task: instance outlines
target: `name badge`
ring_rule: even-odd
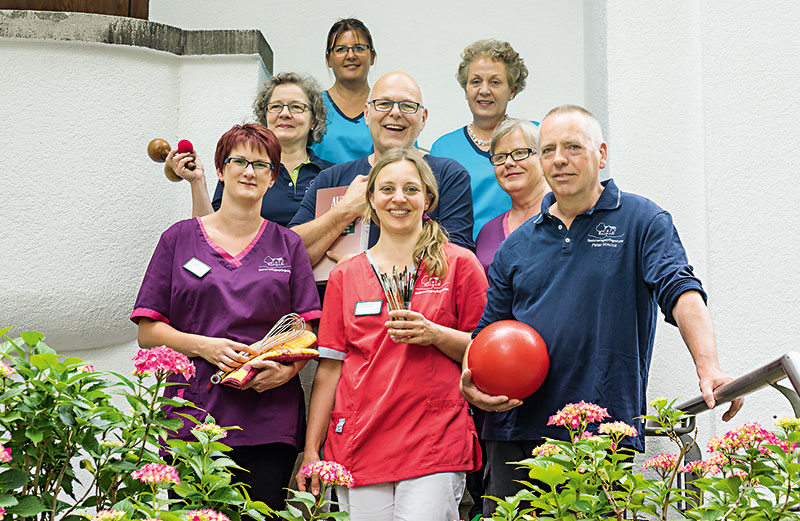
[[[195,257],[193,257],[183,265],[184,270],[185,269],[199,278],[201,278],[207,274],[211,269],[211,267]]]
[[[356,303],[354,316],[362,316],[379,315],[381,312],[383,301],[381,300],[376,300],[372,301],[360,301]]]

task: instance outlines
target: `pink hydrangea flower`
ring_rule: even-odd
[[[225,514],[209,509],[200,509],[198,510],[192,510],[188,511],[186,515],[188,521],[231,521]]]
[[[4,362],[0,361],[0,377],[9,377],[16,373],[15,372],[12,367],[8,364]]]
[[[144,483],[157,484],[165,484],[172,483],[180,485],[180,480],[179,475],[176,469],[169,465],[154,463],[149,463],[132,473],[132,477],[139,480]]]
[[[343,486],[348,488],[352,488],[354,484],[352,475],[344,466],[335,462],[326,460],[319,460],[303,466],[300,472],[305,476],[310,477],[314,475],[318,476],[321,480],[334,485]]]
[[[568,404],[549,419],[547,425],[563,426],[573,430],[577,430],[591,423],[601,421],[609,416],[607,409],[594,404],[582,401],[576,404],[572,403]]]
[[[760,445],[767,444],[781,445],[786,451],[789,448],[771,432],[765,429],[758,422],[748,422],[721,436],[712,437],[707,446],[707,452],[724,452],[733,453],[740,449],[749,449],[756,448],[763,454],[768,454],[772,451]]]
[[[0,462],[6,463],[10,463],[12,461],[11,450],[10,448],[5,448],[3,444],[1,442],[0,444]]]
[[[610,422],[604,423],[599,426],[598,431],[601,434],[605,434],[620,438],[625,436],[634,437],[638,435],[637,428],[620,421]]]
[[[647,460],[643,465],[644,469],[652,468],[657,470],[666,471],[671,471],[677,466],[677,457],[675,454],[663,453]]]
[[[711,458],[708,460],[698,460],[690,462],[679,469],[680,473],[693,473],[701,477],[709,475],[718,474],[720,471],[720,465],[717,465]]]
[[[549,443],[545,443],[538,446],[533,449],[532,454],[534,456],[552,456],[561,452],[562,452],[560,448],[553,444]]]
[[[165,346],[160,346],[150,349],[141,349],[133,359],[135,366],[134,375],[144,375],[158,373],[177,373],[183,375],[187,381],[191,378],[195,376],[195,367],[188,357],[176,351]]]
[[[79,368],[79,371],[88,373],[92,373],[95,372],[95,368],[92,364],[88,364]]]
[[[125,511],[109,510],[103,510],[98,512],[93,516],[85,516],[94,521],[117,521],[125,517]]]
[[[227,431],[218,425],[213,423],[201,423],[191,428],[195,431],[205,432],[212,436],[216,436],[227,437]]]
[[[4,508],[0,508],[0,521],[2,521],[4,518],[6,514],[6,510]]]

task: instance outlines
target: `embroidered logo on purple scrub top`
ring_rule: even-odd
[[[261,265],[259,266],[258,271],[265,271],[280,272],[291,273],[291,265],[287,263],[283,257],[276,257],[266,256],[263,260]]]

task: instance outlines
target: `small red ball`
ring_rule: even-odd
[[[191,142],[187,140],[182,140],[178,142],[177,152],[180,153],[184,153],[193,152],[194,148]]]
[[[549,358],[546,345],[539,333],[527,324],[512,320],[504,320],[490,324],[480,331],[471,344],[467,358],[467,367],[471,370],[473,383],[481,390],[490,395],[521,399],[528,397],[539,388],[545,379],[549,368]]]

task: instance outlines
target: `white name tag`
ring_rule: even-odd
[[[198,259],[193,257],[183,265],[183,268],[190,272],[199,278],[201,278],[207,274],[210,271],[211,267],[206,264]]]
[[[356,316],[360,316],[379,315],[381,312],[383,301],[381,300],[376,300],[372,301],[361,301],[356,303],[354,315]]]

